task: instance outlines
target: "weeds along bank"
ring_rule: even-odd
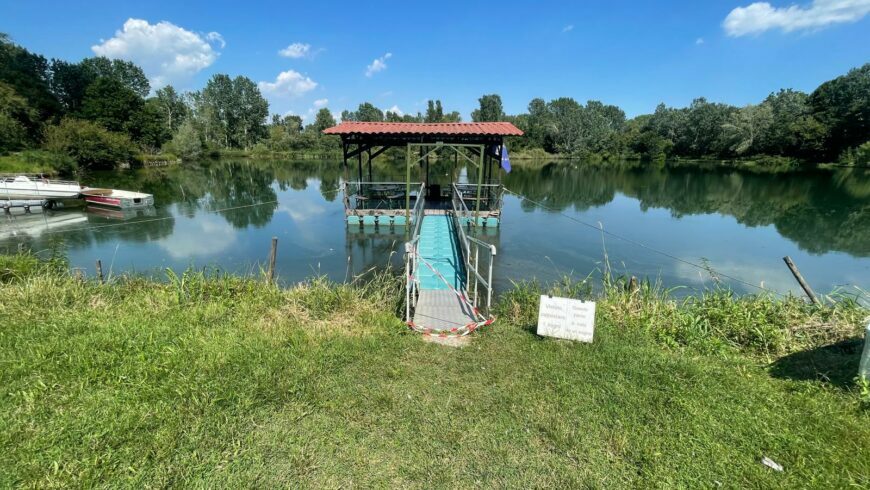
[[[421,342],[399,319],[402,282],[388,273],[348,285],[314,279],[285,290],[269,286],[258,279],[188,272],[157,282],[135,277],[119,277],[104,285],[70,276],[61,257],[44,262],[26,254],[0,257],[0,385],[0,486],[251,486],[336,486],[349,482],[371,486],[456,487],[482,482],[512,486],[711,486],[716,485],[777,487],[870,485],[870,411],[862,407],[854,379],[857,357],[849,352],[868,312],[847,300],[827,307],[810,307],[799,300],[733,296],[723,291],[679,301],[647,285],[632,296],[616,281],[597,295],[596,343],[587,345],[538,338],[533,334],[541,286],[524,282],[498,299],[497,322],[461,351]],[[549,287],[553,294],[586,298],[592,292],[581,283]],[[766,455],[787,468],[778,474],[758,463]]]

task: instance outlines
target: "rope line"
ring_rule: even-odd
[[[682,258],[661,250],[654,248],[636,240],[605,230],[602,226],[600,227],[582,220],[539,202],[505,187],[503,187],[505,191],[523,200],[529,201],[534,204],[584,226],[594,229],[606,235],[620,240],[658,254],[676,261],[710,273],[715,272],[716,276],[726,278],[740,284],[766,292],[771,292],[782,297],[787,296],[778,291],[762,287],[739,278],[716,271],[710,267],[706,267],[700,264]]]

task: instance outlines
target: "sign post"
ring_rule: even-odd
[[[541,295],[537,329],[537,335],[587,342],[592,342],[594,333],[595,302]]]

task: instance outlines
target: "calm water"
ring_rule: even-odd
[[[615,272],[661,279],[668,286],[687,286],[686,291],[712,284],[710,273],[615,238],[602,239],[600,232],[566,218],[563,214],[593,224],[602,223],[606,230],[693,262],[706,264],[713,270],[782,292],[797,289],[781,258],[790,254],[815,290],[825,292],[844,285],[870,289],[870,172],[858,170],[819,170],[782,174],[761,174],[742,171],[638,165],[600,166],[577,164],[551,164],[533,168],[518,167],[503,180],[506,187],[558,211],[554,211],[506,194],[502,227],[484,234],[499,247],[495,273],[497,287],[502,290],[518,279],[537,278],[548,282],[569,273],[578,279],[601,270],[605,247]],[[253,272],[267,257],[271,236],[279,236],[278,273],[283,282],[297,281],[320,273],[339,281],[386,262],[392,250],[394,264],[399,265],[404,235],[346,228],[338,188],[342,174],[338,162],[223,162],[94,174],[84,180],[88,185],[136,190],[155,194],[155,209],[126,215],[92,208],[0,217],[0,250],[13,251],[21,244],[36,250],[64,247],[73,265],[92,273],[95,259],[101,259],[106,270],[161,274],[168,267],[181,271],[189,266],[215,266],[231,272]],[[403,172],[384,163],[374,171],[374,179],[402,180]],[[449,169],[432,167],[432,180],[449,182]],[[738,291],[752,289],[737,283],[730,283]]]

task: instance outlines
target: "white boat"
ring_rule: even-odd
[[[113,189],[106,189],[86,188],[81,191],[86,203],[125,209],[139,208],[153,206],[154,202],[152,195],[144,193]]]
[[[47,199],[77,198],[80,194],[82,189],[78,182],[49,179],[41,176],[23,175],[16,176],[0,176],[0,199],[12,200]]]

